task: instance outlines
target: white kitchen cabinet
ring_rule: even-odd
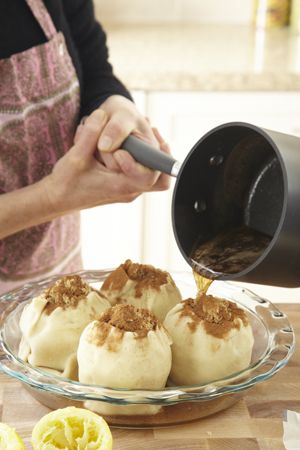
[[[183,161],[188,152],[203,134],[214,127],[227,122],[236,121],[245,121],[262,127],[292,134],[300,135],[300,92],[278,92],[274,93],[254,92],[244,93],[238,92],[201,93],[149,93],[147,99],[147,114],[153,124],[158,127],[164,137],[170,145],[174,157],[180,161]],[[143,261],[152,263],[168,270],[187,270],[188,266],[178,249],[172,232],[171,214],[172,188],[168,193],[147,194],[145,199],[144,212],[144,236],[145,240],[142,255]]]

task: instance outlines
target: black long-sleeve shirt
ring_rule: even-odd
[[[110,95],[119,94],[131,99],[130,94],[121,82],[114,76],[112,67],[108,61],[108,51],[105,32],[95,18],[92,0],[43,0],[58,31],[62,31],[65,37],[68,49],[79,79],[81,90],[81,116],[87,115],[101,104]],[[34,17],[25,0],[0,0],[0,59],[9,57],[14,54],[46,42],[47,39],[37,21]]]

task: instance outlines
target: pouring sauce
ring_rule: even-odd
[[[206,294],[209,288],[213,281],[213,279],[209,279],[200,275],[200,274],[193,270],[193,274],[196,284],[198,290],[198,294]]]

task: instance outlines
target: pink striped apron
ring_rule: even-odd
[[[50,173],[56,161],[65,154],[72,145],[75,129],[79,116],[80,100],[79,83],[62,32],[57,32],[50,16],[42,0],[25,0],[46,36],[47,42],[14,55],[9,58],[0,60],[0,194],[15,190],[38,181]],[[81,256],[79,240],[80,228],[79,213],[60,218],[22,231],[0,240],[0,294],[20,285],[53,274],[70,272],[81,268]]]

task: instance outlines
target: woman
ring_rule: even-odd
[[[73,271],[81,267],[79,236],[79,210],[107,203],[131,201],[144,191],[161,190],[168,188],[168,177],[149,170],[136,163],[127,152],[120,150],[121,143],[132,132],[164,150],[169,151],[157,132],[153,132],[147,120],[139,114],[127,90],[113,74],[108,58],[105,34],[94,18],[92,0],[1,0],[0,5],[0,237],[0,292],[5,292],[24,282],[53,274]],[[77,126],[83,116],[85,124]]]

